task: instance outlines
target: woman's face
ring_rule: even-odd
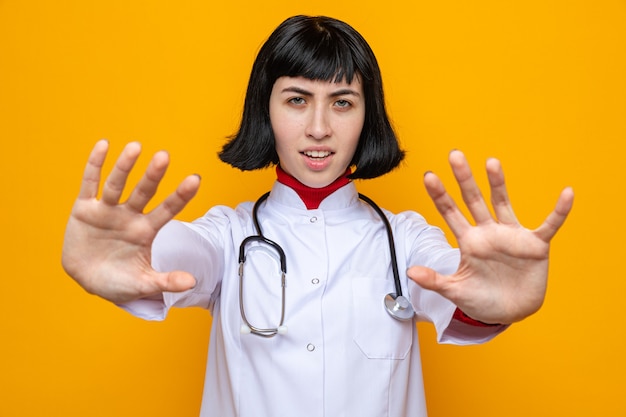
[[[271,125],[275,137],[276,149],[282,169],[309,187],[320,188],[328,185],[345,173],[355,153],[364,122],[365,112],[365,102],[361,82],[356,76],[350,84],[343,81],[337,83],[318,80],[311,80],[301,77],[280,77],[274,84],[269,103]]]

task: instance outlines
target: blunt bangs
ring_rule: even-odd
[[[302,16],[300,19],[294,18],[294,25],[285,28],[285,32],[275,46],[274,54],[268,60],[266,68],[270,76],[274,81],[283,76],[294,77],[301,76],[313,80],[318,80],[339,82],[345,79],[346,83],[351,83],[357,73],[367,76],[368,71],[363,58],[359,53],[355,54],[355,39],[349,39],[339,33],[332,21],[324,21],[325,25],[317,21],[312,24]]]
[[[351,166],[357,166],[350,178],[374,178],[392,170],[400,163],[404,156],[388,118],[385,107],[381,75],[375,55],[363,37],[349,25],[333,18],[321,16],[294,16],[286,20],[277,27],[260,49],[252,68],[244,105],[240,129],[224,146],[219,154],[221,160],[241,170],[261,169],[279,163],[269,113],[269,101],[274,83],[281,77],[303,77],[314,80],[351,83],[357,76],[362,84],[366,106],[365,122]]]

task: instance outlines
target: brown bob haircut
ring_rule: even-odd
[[[321,16],[294,16],[281,23],[262,46],[253,65],[248,85],[240,128],[223,147],[219,155],[221,160],[241,170],[255,170],[279,163],[269,115],[269,101],[274,82],[281,77],[304,77],[308,79],[338,82],[344,80],[349,84],[356,76],[361,80],[365,101],[365,120],[357,148],[350,165],[356,167],[350,178],[374,178],[387,173],[399,165],[404,156],[386,112],[381,74],[375,55],[363,37],[349,25],[333,18]]]

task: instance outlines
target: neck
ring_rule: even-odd
[[[304,203],[307,209],[317,209],[323,200],[332,193],[350,182],[348,176],[351,172],[349,168],[346,170],[345,174],[338,178],[333,182],[325,187],[317,188],[313,188],[303,184],[294,177],[287,173],[278,164],[276,167],[277,178],[278,182],[290,187],[295,191]]]

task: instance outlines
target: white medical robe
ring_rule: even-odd
[[[384,310],[383,297],[394,290],[389,248],[384,224],[372,208],[359,199],[353,182],[344,186],[323,200],[318,209],[308,210],[293,189],[276,182],[268,199],[260,208],[258,216],[264,235],[282,246],[287,260],[285,325],[289,328],[287,334],[266,338],[239,332],[242,324],[239,299],[238,255],[240,244],[245,237],[255,234],[251,212],[253,203],[243,203],[235,209],[219,206],[192,223],[170,222],[159,234],[153,245],[153,265],[158,270],[183,269],[193,274],[198,282],[194,289],[180,294],[166,293],[163,301],[140,300],[122,306],[132,313],[145,319],[162,320],[171,306],[200,306],[210,310],[213,318],[201,416],[210,417],[394,417],[425,416],[426,412],[416,320],[434,323],[440,343],[468,344],[486,342],[506,327],[474,327],[452,319],[455,305],[434,292],[423,290],[406,277],[405,270],[412,265],[425,265],[444,273],[452,273],[458,266],[459,252],[449,246],[440,230],[427,224],[421,216],[413,212],[396,214],[386,213],[393,229],[403,290],[416,310],[415,320],[406,322],[395,320]],[[280,320],[281,292],[278,256],[266,246],[253,243],[247,246],[244,280],[244,298],[246,314],[251,324],[258,327],[275,327]]]

